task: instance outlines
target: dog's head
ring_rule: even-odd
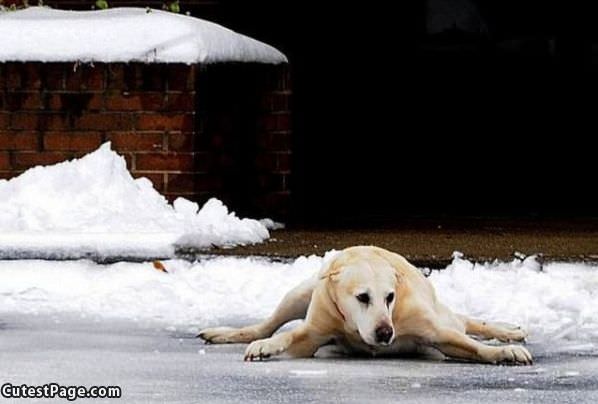
[[[392,314],[397,300],[398,286],[401,280],[400,274],[392,263],[376,250],[366,247],[358,247],[344,250],[332,261],[322,277],[328,281],[327,286],[332,301],[344,321],[345,328],[351,332],[358,335],[363,342],[372,347],[389,345],[394,341],[395,333]]]

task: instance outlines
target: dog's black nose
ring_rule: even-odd
[[[388,343],[391,339],[393,335],[393,331],[392,327],[386,324],[380,326],[375,330],[376,340],[379,343]]]

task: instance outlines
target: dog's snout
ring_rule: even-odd
[[[393,330],[391,326],[387,324],[384,324],[375,329],[376,341],[379,343],[388,343],[391,339],[393,335]]]

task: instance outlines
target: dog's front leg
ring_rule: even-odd
[[[468,317],[463,315],[458,315],[465,327],[467,334],[478,336],[485,339],[490,339],[494,338],[502,342],[519,342],[524,341],[528,334],[525,330],[520,327],[508,327],[474,319]]]
[[[275,355],[279,355],[286,352],[293,357],[309,357],[313,356],[320,346],[324,345],[330,338],[322,335],[315,330],[311,329],[306,323],[293,330],[280,333],[272,337],[252,342],[247,348],[245,352],[245,361],[261,360]]]
[[[528,365],[532,364],[532,357],[525,347],[517,345],[495,346],[491,346],[483,344],[457,331],[450,329],[443,329],[436,332],[432,342],[433,346],[449,357],[481,362],[497,364],[511,364]]]

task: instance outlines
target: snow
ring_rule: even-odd
[[[247,324],[267,317],[288,290],[318,271],[324,258],[311,255],[288,262],[271,262],[266,259],[221,257],[194,263],[180,260],[163,261],[169,273],[157,272],[150,263],[119,263],[105,266],[86,261],[57,262],[37,261],[0,261],[0,312],[44,315],[66,314],[98,319],[118,319],[170,330],[193,333],[206,326]],[[457,255],[445,270],[434,271],[430,277],[440,300],[455,311],[486,320],[518,324],[530,330],[530,341],[562,341],[567,350],[585,351],[597,349],[598,339],[598,266],[585,264],[549,263],[541,267],[533,257],[505,263],[475,264]]]
[[[30,7],[19,11],[0,11],[0,36],[2,43],[0,50],[0,62],[13,61],[74,62],[130,62],[203,63],[236,62],[284,63],[288,60],[281,52],[268,45],[230,30],[217,24],[197,18],[159,10],[139,8],[117,8],[95,11],[74,11],[58,10],[42,7]]]
[[[256,220],[239,218],[217,199],[209,199],[200,210],[199,204],[179,197],[172,205],[154,189],[150,181],[145,178],[134,179],[127,170],[125,159],[110,149],[110,143],[106,143],[97,150],[81,158],[45,167],[35,167],[10,180],[0,180],[0,257],[35,257],[54,258],[95,256],[104,257],[118,256],[137,257],[173,256],[176,247],[208,248],[214,245],[224,247],[262,242],[270,236],[265,225]]]

